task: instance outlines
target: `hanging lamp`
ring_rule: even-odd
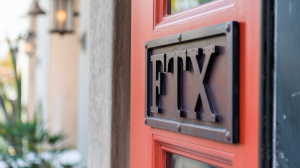
[[[53,33],[58,33],[62,34],[67,33],[72,33],[74,30],[74,9],[73,0],[51,0],[50,3],[50,32]]]
[[[28,14],[31,15],[36,15],[45,14],[45,13],[39,6],[37,1],[35,0],[34,1],[34,3]]]

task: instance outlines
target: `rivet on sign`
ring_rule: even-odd
[[[180,32],[178,35],[178,40],[181,41],[182,40],[182,36]]]
[[[226,29],[227,32],[230,32],[231,26],[230,28],[230,24],[227,24]]]
[[[181,125],[179,124],[178,123],[177,128],[178,132],[182,131],[181,130]]]
[[[147,124],[147,118],[144,119],[145,124]]]
[[[231,135],[229,131],[227,131],[226,134],[226,138],[229,142],[231,139]]]
[[[147,42],[145,42],[145,48],[147,48]]]

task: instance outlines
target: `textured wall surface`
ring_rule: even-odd
[[[77,95],[78,81],[78,56],[79,48],[78,35],[77,31],[72,34],[67,34],[63,36],[56,34],[51,34],[49,65],[49,84],[48,115],[48,121],[50,128],[53,132],[65,132],[68,136],[65,142],[64,140],[65,145],[75,147],[76,145],[76,136],[77,132],[76,128],[77,122],[77,106],[76,106],[78,94]]]
[[[276,101],[275,103],[276,109],[276,162],[277,166],[273,165],[274,167],[289,168],[300,167],[299,151],[300,133],[300,117],[299,113],[300,105],[300,68],[299,64],[300,60],[299,54],[300,48],[300,21],[299,17],[300,11],[300,0],[277,0],[277,5],[276,32],[276,37],[275,42],[276,46],[275,50],[276,56],[276,70],[277,74],[276,85]]]
[[[66,34],[62,35],[57,33],[50,34],[49,52],[50,50],[49,61],[49,80],[48,115],[48,123],[52,132],[63,132],[68,135],[67,139],[63,143],[67,146],[76,147],[77,129],[77,113],[78,83],[78,58],[80,42],[79,41],[79,34],[78,28],[79,22],[79,18],[75,16],[74,21],[74,32],[70,34]],[[78,11],[78,4],[79,0],[74,0],[74,7],[75,11]]]
[[[130,139],[130,50],[130,0],[91,0],[90,9],[90,85],[89,138],[88,167],[94,168],[103,167],[124,168],[129,167]]]
[[[113,120],[112,123],[111,142],[112,146],[111,150],[112,154],[111,161],[111,168],[130,168],[130,77],[131,39],[131,0],[115,0],[114,3],[114,15],[113,53],[114,57],[113,62],[113,79],[112,83],[113,87],[112,94],[113,92],[113,99],[112,116]]]

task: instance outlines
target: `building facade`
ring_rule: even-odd
[[[63,143],[76,146],[82,155],[82,166],[111,168],[190,167],[252,167],[299,167],[297,142],[299,138],[298,114],[299,106],[299,60],[297,56],[299,45],[299,22],[300,3],[295,1],[261,0],[142,0],[74,0],[74,11],[80,13],[74,17],[74,32],[64,34],[48,33],[49,14],[36,17],[36,33],[35,104],[41,102],[48,126],[54,131],[65,131],[71,136]],[[49,10],[49,0],[39,0],[42,9]]]

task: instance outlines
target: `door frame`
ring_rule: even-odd
[[[274,53],[275,21],[275,10],[274,6],[275,4],[275,0],[260,0],[260,41],[259,72],[259,135],[259,167],[266,168],[273,167],[274,163],[273,152],[274,145],[273,140],[273,132],[274,110],[274,59]]]

